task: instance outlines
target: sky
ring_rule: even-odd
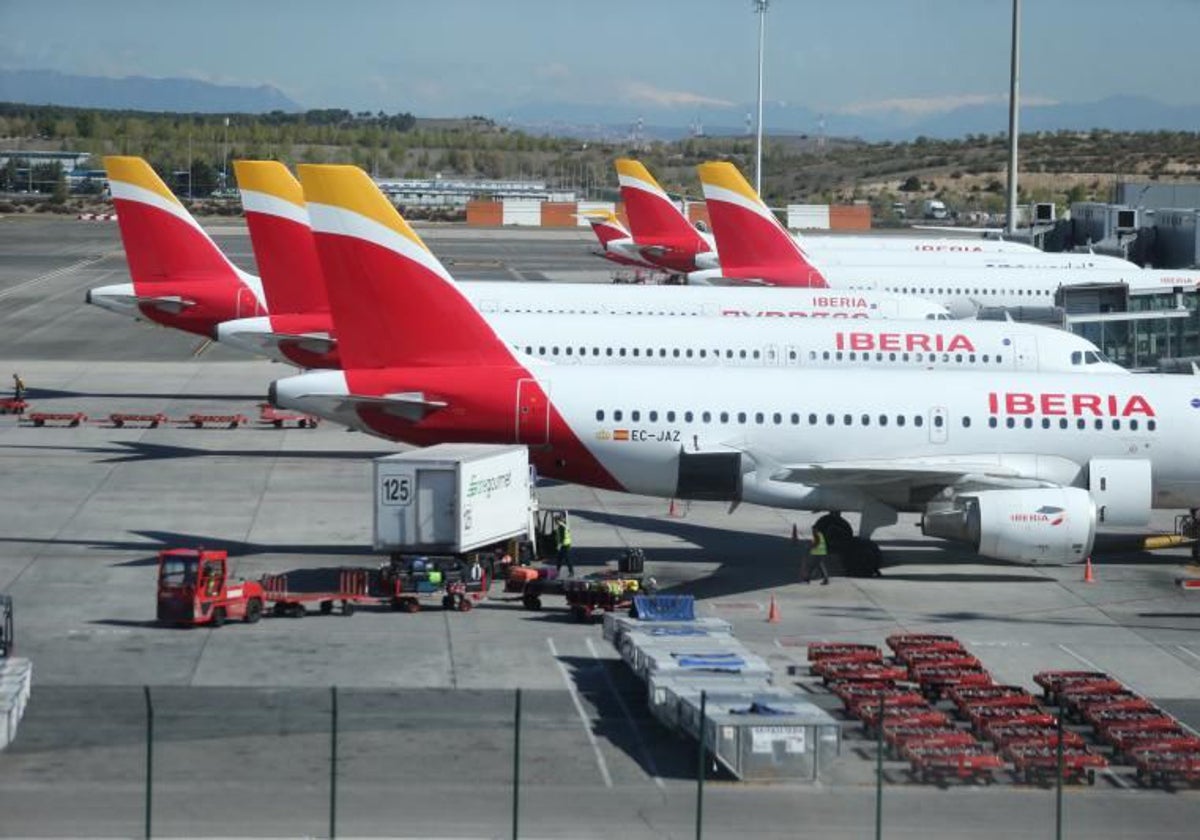
[[[305,107],[332,107],[438,116],[477,114],[496,117],[532,103],[668,108],[702,117],[706,111],[755,101],[758,23],[750,0],[341,0],[185,0],[174,2],[131,0],[0,0],[0,69],[49,69],[84,75],[186,77],[227,84],[271,84]],[[767,22],[766,99],[830,114],[896,112],[922,116],[948,110],[956,104],[1007,101],[1011,0],[770,0]],[[1118,94],[1145,95],[1169,104],[1200,104],[1195,78],[1196,37],[1200,30],[1200,0],[1024,0],[1021,87],[1026,103],[1087,102]]]

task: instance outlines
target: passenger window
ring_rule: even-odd
[[[596,415],[596,421],[603,421],[605,418],[605,414],[604,410],[597,410]]]
[[[826,414],[826,424],[832,426],[835,422],[835,417],[831,414]]]
[[[906,422],[906,419],[904,415],[897,415],[897,425],[901,427],[905,426]]]
[[[556,356],[559,355],[559,348],[556,346],[552,348],[552,355]]]
[[[631,421],[635,422],[640,420],[640,411],[635,410],[631,412]]]
[[[940,415],[936,415],[933,420],[935,427],[942,428],[944,424],[944,418]]]
[[[754,350],[751,356],[755,359],[759,359],[761,354],[759,350]]]
[[[853,419],[851,415],[847,414],[843,416],[843,423],[846,427],[852,425]]]
[[[1059,425],[1060,429],[1064,430],[1068,428],[1069,424],[1068,420],[1065,418],[1060,418]]]
[[[1147,431],[1156,431],[1156,420],[1151,419],[1147,421]]]
[[[568,345],[565,349],[565,354],[568,355],[573,355],[573,348],[569,346]]]
[[[852,351],[852,352],[849,353],[848,357],[850,361],[856,361],[857,359],[856,353]]]
[[[688,358],[692,358],[693,356],[693,350],[688,348],[685,352],[686,357]]]
[[[783,423],[782,415],[779,413],[774,413],[772,418],[775,425],[779,425]]]
[[[917,414],[914,418],[914,425],[918,427],[923,427],[923,417]]]
[[[620,410],[614,410],[613,417],[614,421],[621,421],[623,417],[623,412]]]
[[[689,423],[693,422],[693,412],[687,410],[684,414],[684,418],[685,422]]]
[[[640,354],[639,348],[634,347],[632,351],[632,355],[637,358]]]
[[[702,422],[707,423],[711,422],[711,413],[707,411],[704,411],[701,416]]]
[[[1086,421],[1081,418],[1077,420],[1077,429],[1082,430],[1086,428]]]
[[[997,427],[997,418],[994,416],[990,416],[988,422],[989,427],[993,429]]]
[[[721,412],[719,416],[720,422],[724,424],[729,422],[729,416],[728,412]]]
[[[755,423],[759,425],[764,424],[765,420],[764,414],[760,412],[755,414]]]
[[[810,413],[808,416],[808,421],[809,425],[815,425],[818,421],[818,416],[814,413]]]
[[[1094,426],[1096,430],[1102,430],[1104,427],[1104,423],[1102,419],[1097,418],[1094,422]]]
[[[1007,428],[1011,429],[1015,427],[1015,419],[1012,417],[1007,417],[1005,423]]]
[[[963,428],[969,428],[971,424],[971,419],[967,416],[963,416],[961,422]]]
[[[1138,420],[1132,418],[1129,422],[1129,426],[1130,430],[1135,431],[1138,429]]]
[[[672,352],[673,357],[675,358],[679,358],[680,356],[680,350],[676,347]]]
[[[675,411],[670,411],[666,412],[666,421],[671,423],[675,422],[676,416]]]
[[[626,356],[626,348],[623,347],[618,349],[618,354],[621,358]]]
[[[1026,429],[1031,429],[1033,426],[1033,421],[1031,417],[1026,417],[1023,424]]]
[[[1113,418],[1112,423],[1112,428],[1115,430],[1120,430],[1121,426],[1121,420]]]
[[[1042,418],[1042,429],[1048,429],[1052,426],[1049,418]]]
[[[745,424],[747,419],[747,414],[744,412],[739,412],[737,416],[738,423]]]
[[[863,426],[869,426],[870,422],[870,416],[864,413],[861,417],[861,422]]]
[[[886,426],[888,423],[888,419],[886,414],[880,414],[878,420],[880,426]]]
[[[607,348],[606,349],[606,356],[610,357],[613,356],[613,350],[611,347]]]

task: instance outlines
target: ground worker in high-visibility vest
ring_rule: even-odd
[[[570,528],[565,514],[558,514],[554,530],[556,549],[556,571],[560,576],[563,564],[567,565],[569,577],[574,577],[575,573],[570,557],[570,550],[572,542]]]
[[[806,584],[811,582],[811,578],[814,571],[819,571],[822,577],[821,585],[829,585],[829,574],[826,565],[826,559],[829,553],[828,544],[825,536],[821,531],[814,527],[812,531],[813,539],[812,544],[802,568],[801,577],[801,582]]]

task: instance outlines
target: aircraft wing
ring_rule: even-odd
[[[356,410],[366,408],[377,410],[411,422],[418,422],[430,414],[447,406],[447,402],[428,399],[418,392],[389,394],[381,396],[334,394],[316,392],[294,395],[299,404],[312,406],[312,410],[346,425],[355,426],[361,425]],[[321,404],[318,411],[315,404]]]
[[[1036,461],[1002,460],[996,456],[957,456],[944,458],[845,461],[816,464],[775,464],[769,470],[770,480],[829,487],[842,486],[875,487],[883,485],[898,485],[912,487],[954,487],[958,489],[973,489],[1059,486],[1079,471],[1077,465],[1064,459],[1040,459]]]

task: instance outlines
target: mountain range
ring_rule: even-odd
[[[189,78],[155,78],[136,76],[116,78],[65,74],[50,70],[0,70],[0,101],[107,109],[194,113],[265,113],[273,110],[298,111],[303,108],[272,85],[248,86],[222,85]]]
[[[275,87],[223,85],[190,78],[108,77],[71,75],[49,70],[0,70],[0,101],[112,109],[206,113],[263,113],[275,110],[294,112],[305,108]],[[597,105],[561,101],[525,103],[487,114],[499,123],[532,132],[595,139],[629,139],[639,119],[641,138],[671,140],[689,136],[699,128],[707,135],[732,136],[747,134],[747,115],[754,111],[753,104],[706,105],[698,109],[616,101]],[[903,102],[892,108],[877,106],[867,111],[820,113],[808,107],[769,101],[764,104],[764,123],[769,133],[821,135],[876,141],[906,141],[921,136],[943,139],[959,138],[969,134],[1001,134],[1007,132],[1007,104],[1003,97],[993,97],[985,104],[967,104],[927,113],[905,109]],[[1104,129],[1119,131],[1200,131],[1200,105],[1169,105],[1149,97],[1124,95],[1087,102],[1030,102],[1021,106],[1021,132]]]

